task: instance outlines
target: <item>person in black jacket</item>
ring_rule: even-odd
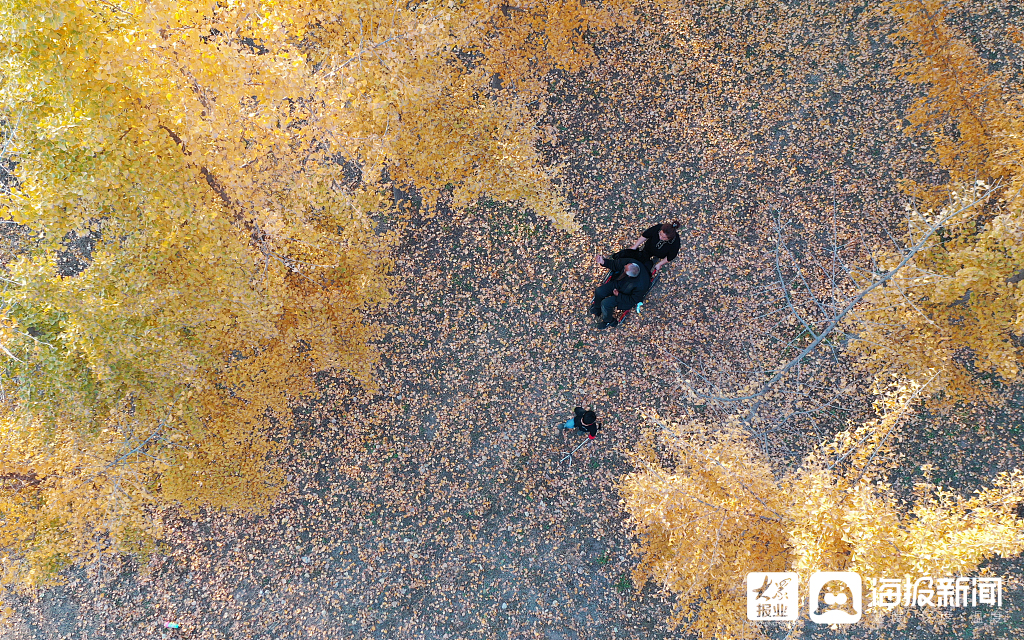
[[[680,247],[680,239],[677,231],[680,225],[679,220],[673,220],[672,222],[653,226],[645,230],[631,248],[642,252],[646,266],[651,271],[659,270],[676,257]]]
[[[586,411],[581,407],[574,408],[574,416],[568,420],[561,427],[561,429],[574,429],[581,434],[587,434],[590,439],[595,439],[599,428],[595,412],[591,411]]]
[[[602,329],[609,325],[613,327],[618,325],[613,313],[616,307],[621,310],[630,309],[642,300],[650,286],[650,278],[648,270],[638,259],[631,257],[608,258],[597,256],[597,264],[611,270],[611,276],[607,282],[596,288],[590,312],[602,318],[596,328]]]

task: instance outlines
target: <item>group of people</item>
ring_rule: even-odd
[[[652,276],[678,255],[680,240],[678,233],[679,221],[674,219],[672,222],[653,226],[644,231],[631,248],[617,252],[608,258],[598,255],[596,263],[612,272],[607,281],[596,288],[589,312],[600,319],[596,328],[615,327],[618,323],[615,314],[615,309],[624,310],[631,309],[643,299],[650,287]]]
[[[680,243],[678,232],[680,224],[677,219],[672,222],[653,226],[644,231],[631,248],[617,252],[610,257],[596,256],[597,264],[611,271],[609,279],[596,289],[589,312],[600,318],[597,329],[618,325],[614,310],[626,310],[632,308],[643,299],[650,287],[652,277],[678,254]],[[600,427],[595,413],[576,406],[573,417],[560,426],[562,430],[572,430],[591,439],[595,438]]]

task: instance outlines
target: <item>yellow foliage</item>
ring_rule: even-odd
[[[367,346],[380,331],[363,323],[364,312],[388,300],[389,242],[375,235],[373,217],[395,215],[380,174],[421,189],[428,203],[448,186],[458,207],[485,195],[530,207],[564,230],[576,226],[536,148],[543,76],[557,66],[573,71],[594,61],[584,33],[631,21],[631,3],[530,2],[502,5],[488,2],[435,0],[404,5],[368,0],[204,3],[191,0],[54,3],[41,0],[11,0],[0,7],[0,138],[17,182],[0,195],[5,215],[29,230],[32,239],[18,256],[3,256],[0,333],[4,365],[0,378],[0,536],[4,584],[40,584],[65,563],[82,561],[100,552],[142,549],[159,530],[159,505],[263,509],[272,501],[282,476],[271,462],[278,446],[267,436],[272,422],[287,430],[293,401],[314,392],[313,374],[331,368],[372,388],[376,354]],[[65,263],[69,245],[91,245],[75,269]]]
[[[728,638],[759,637],[743,615],[735,616],[727,612],[745,612],[744,575],[751,570],[782,571],[786,565],[785,497],[779,492],[769,465],[738,429],[715,432],[705,425],[696,423],[687,425],[665,425],[677,464],[670,471],[661,467],[652,453],[641,450],[635,461],[639,470],[625,477],[621,487],[622,497],[643,541],[643,558],[634,576],[639,589],[650,578],[677,595],[679,609],[672,622],[692,621],[691,628],[703,637]]]
[[[1024,166],[1024,116],[1019,95],[1008,94],[1003,76],[988,72],[987,65],[945,21],[956,4],[937,0],[899,0],[890,6],[902,25],[897,38],[908,46],[908,59],[899,70],[903,76],[927,90],[908,115],[912,131],[920,131],[932,139],[935,162],[951,176],[948,184],[937,187],[904,182],[905,190],[917,200],[908,210],[908,238],[911,245],[919,241],[928,223],[956,213],[888,284],[868,295],[850,331],[858,336],[851,346],[875,376],[876,385],[883,388],[890,380],[907,379],[923,381],[937,375],[935,390],[943,392],[942,406],[954,401],[990,397],[987,378],[1008,382],[1018,379],[1023,354],[1018,343],[1024,332]],[[876,257],[882,270],[892,269],[903,257],[884,250]]]
[[[776,478],[769,463],[744,433],[729,427],[717,432],[705,424],[671,425],[653,416],[675,464],[664,468],[648,450],[636,454],[637,471],[625,477],[620,488],[624,503],[640,536],[642,559],[635,576],[640,583],[651,577],[676,596],[678,609],[671,623],[686,623],[699,637],[725,640],[767,637],[746,618],[745,574],[754,571],[796,571],[804,584],[815,571],[855,571],[864,576],[892,577],[965,575],[989,557],[1014,556],[1024,551],[1024,522],[1015,515],[1015,507],[1024,502],[1024,472],[1000,473],[991,487],[969,498],[924,486],[919,487],[917,501],[905,509],[885,481],[886,455],[909,408],[920,400],[925,387],[910,383],[893,387],[878,403],[879,418],[839,434],[833,441],[807,457],[799,469]]]

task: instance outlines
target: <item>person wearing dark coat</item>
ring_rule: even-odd
[[[680,248],[680,239],[677,231],[681,225],[677,219],[672,222],[653,226],[645,230],[630,249],[642,251],[644,264],[653,272],[659,270],[676,257]]]
[[[602,329],[608,326],[616,327],[617,321],[614,316],[615,307],[621,310],[630,309],[640,302],[650,287],[650,276],[646,267],[638,259],[631,257],[608,258],[597,256],[597,264],[611,270],[611,276],[607,282],[596,288],[590,312],[601,319],[596,328]]]
[[[568,419],[560,428],[564,430],[575,429],[578,433],[588,435],[589,439],[595,439],[600,427],[597,422],[596,412],[590,411],[586,411],[581,407],[575,407],[573,417]]]

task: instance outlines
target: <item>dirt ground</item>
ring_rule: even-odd
[[[743,335],[759,327],[749,316],[763,283],[778,218],[810,237],[824,219],[874,241],[896,232],[902,204],[895,177],[933,178],[918,142],[899,131],[914,90],[891,74],[896,53],[887,40],[892,25],[863,2],[819,0],[695,8],[693,16],[648,16],[634,29],[597,41],[601,64],[578,77],[557,77],[544,123],[557,138],[544,149],[551,162],[564,165],[561,184],[573,204],[582,231],[565,235],[532,215],[491,202],[462,213],[435,206],[379,223],[396,237],[396,288],[392,305],[373,321],[389,329],[381,347],[380,391],[369,396],[325,376],[323,400],[300,409],[301,429],[287,437],[291,488],[265,517],[209,514],[193,521],[166,514],[170,532],[160,552],[144,567],[127,560],[67,573],[68,583],[19,602],[1,640],[194,638],[198,639],[656,639],[688,636],[665,626],[673,601],[651,583],[639,591],[629,577],[637,561],[616,488],[643,425],[640,410],[681,417],[694,411],[681,394],[676,368],[729,359]],[[596,330],[584,311],[600,275],[592,256],[624,247],[648,226],[675,218],[682,220],[683,247],[641,312],[616,329]],[[908,438],[902,454],[912,462],[934,457],[948,484],[972,491],[992,472],[1020,465],[1020,415],[1012,410],[985,409]],[[864,638],[1015,638],[1020,633],[1022,588],[1019,580],[1007,583],[1004,611],[962,612],[934,630],[912,617],[905,628],[855,629]],[[556,430],[579,401],[596,410],[605,424],[600,436],[566,465],[561,454],[581,441]],[[978,20],[1020,19],[1011,2],[976,2]],[[978,30],[976,43],[999,65],[1004,52],[996,27]],[[832,636],[810,625],[799,630],[766,629],[778,638]],[[854,401],[845,415],[815,418],[820,428],[835,430],[860,410]],[[779,452],[797,454],[814,439],[800,430]],[[1020,564],[1001,561],[992,570],[1022,576]],[[161,631],[164,619],[181,623],[180,631]],[[903,482],[922,472],[908,461]]]

